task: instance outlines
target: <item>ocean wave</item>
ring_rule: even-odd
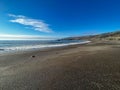
[[[67,43],[57,44],[53,44],[39,45],[28,45],[22,46],[18,46],[14,47],[16,46],[12,47],[7,47],[0,49],[0,51],[14,51],[27,50],[36,49],[45,48],[56,47],[67,46],[71,45],[82,44],[89,43],[91,41],[82,41],[84,42],[79,42]]]
[[[4,51],[4,49],[0,49],[0,51]]]

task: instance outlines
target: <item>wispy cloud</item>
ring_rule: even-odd
[[[39,32],[44,32],[48,33],[53,32],[49,27],[49,25],[44,22],[45,21],[34,19],[32,19],[22,15],[21,15],[7,14],[14,19],[10,20],[10,22],[17,23],[27,26],[29,26],[34,30],[41,31]]]

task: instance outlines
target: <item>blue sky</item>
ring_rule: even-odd
[[[50,37],[61,37],[78,36],[91,34],[95,34],[120,30],[120,0],[0,0],[0,35],[4,36],[9,35],[9,36],[14,35],[24,35]]]

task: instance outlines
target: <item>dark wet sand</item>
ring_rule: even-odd
[[[58,48],[46,49],[46,50],[17,53],[14,53],[0,56],[0,90],[120,90],[120,44],[115,42],[114,43],[110,42],[111,43],[96,42],[98,43],[92,43],[84,45],[77,45]],[[34,56],[36,57],[31,57]]]

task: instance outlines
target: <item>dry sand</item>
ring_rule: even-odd
[[[0,90],[120,90],[120,44],[115,42],[103,42],[105,43],[98,42],[96,43],[92,43],[84,45],[76,45],[64,47],[55,48],[42,50],[40,51],[35,51],[16,53],[1,55],[0,58]]]

